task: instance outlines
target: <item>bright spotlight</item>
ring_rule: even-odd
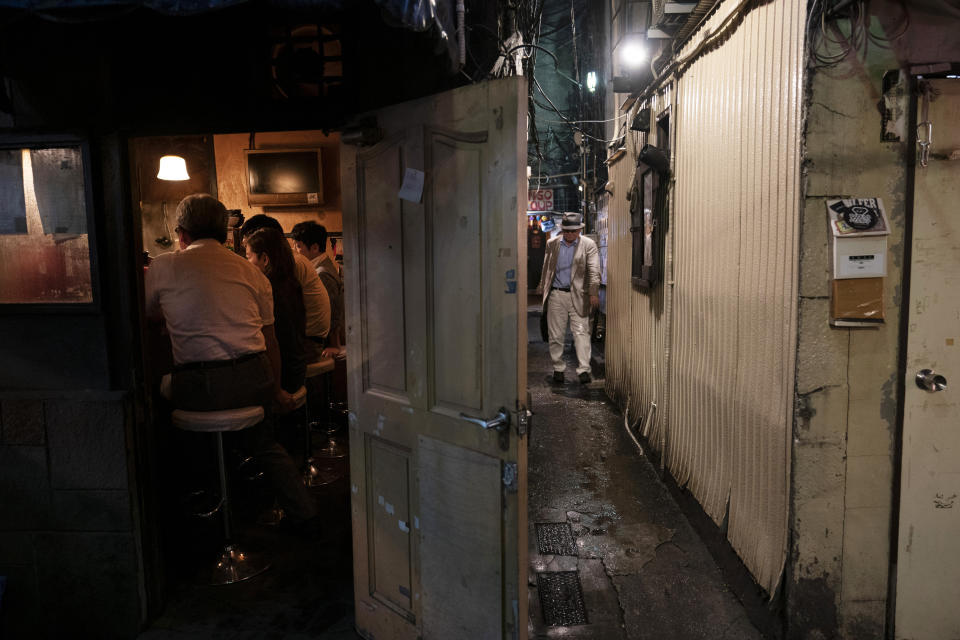
[[[587,75],[586,82],[588,91],[592,93],[595,92],[597,84],[597,75],[595,71],[590,71]]]
[[[637,68],[647,60],[647,52],[645,47],[641,44],[637,42],[629,42],[622,47],[621,54],[621,62],[627,67],[632,69]]]

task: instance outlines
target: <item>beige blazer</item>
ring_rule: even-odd
[[[596,243],[591,239],[581,234],[577,248],[574,255],[571,271],[571,292],[575,309],[580,316],[588,317],[590,310],[589,296],[598,296],[600,281],[599,255]],[[542,298],[545,303],[550,291],[550,287],[555,274],[562,234],[548,240],[546,247],[541,279],[538,291],[542,291]]]

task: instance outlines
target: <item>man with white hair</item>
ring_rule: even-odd
[[[292,397],[280,387],[280,358],[274,328],[274,314],[271,284],[258,268],[223,245],[226,238],[227,213],[223,204],[209,194],[194,194],[183,199],[177,207],[177,234],[182,250],[158,255],[151,263],[145,275],[146,315],[165,320],[172,347],[174,367],[171,377],[171,402],[175,407],[195,411],[222,410],[254,405],[263,405],[267,419],[255,426],[226,435],[233,443],[261,463],[291,521],[306,532],[318,523],[316,504],[303,485],[293,461],[273,437],[271,417],[273,404],[285,409]]]
[[[591,349],[589,323],[589,313],[599,306],[599,293],[600,275],[598,247],[594,241],[581,235],[583,224],[579,213],[563,213],[560,234],[547,242],[539,290],[543,293],[544,306],[546,310],[549,339],[549,350],[554,366],[552,381],[559,384],[564,382],[565,364],[562,357],[565,336],[568,322],[573,336],[577,360],[576,372],[581,383],[586,384],[591,381],[590,369]]]

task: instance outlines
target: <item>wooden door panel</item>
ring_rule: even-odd
[[[400,188],[403,174],[404,154],[403,139],[398,139],[378,148],[376,153],[363,158],[359,169],[361,202],[358,232],[361,236],[363,304],[360,325],[363,329],[364,379],[364,390],[379,390],[401,396],[406,396],[406,380],[404,306],[405,257],[403,243],[402,206],[396,195]]]
[[[481,180],[480,171],[483,158],[480,147],[437,136],[432,139],[428,158],[433,174],[431,193],[431,257],[433,282],[432,293],[432,341],[434,345],[434,369],[431,376],[434,404],[456,410],[482,411],[483,324],[481,315],[483,308],[483,274],[481,238]]]
[[[492,522],[499,522],[502,508],[500,497],[501,469],[500,459],[430,438],[421,437],[419,450],[421,515],[422,575],[424,586],[424,638],[501,639],[503,614],[501,594],[502,568],[501,528],[488,526]],[[443,592],[432,594],[430,586]]]
[[[369,437],[369,453],[367,466],[370,476],[367,500],[372,517],[369,555],[373,559],[371,575],[370,593],[378,599],[393,606],[399,613],[413,619],[412,585],[412,572],[413,544],[410,532],[411,495],[410,452],[380,439]]]

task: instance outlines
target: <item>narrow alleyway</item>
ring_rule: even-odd
[[[530,307],[528,378],[534,413],[529,456],[530,637],[611,640],[655,639],[664,640],[712,639],[746,640],[764,637],[750,622],[745,609],[726,586],[719,568],[646,458],[642,457],[624,430],[622,417],[603,392],[602,366],[595,366],[593,382],[586,386],[577,382],[570,364],[574,359],[568,335],[566,384],[551,384],[552,366],[546,344],[539,337],[539,308]],[[602,356],[602,347],[594,345],[594,354]],[[583,597],[578,598],[578,581]]]

